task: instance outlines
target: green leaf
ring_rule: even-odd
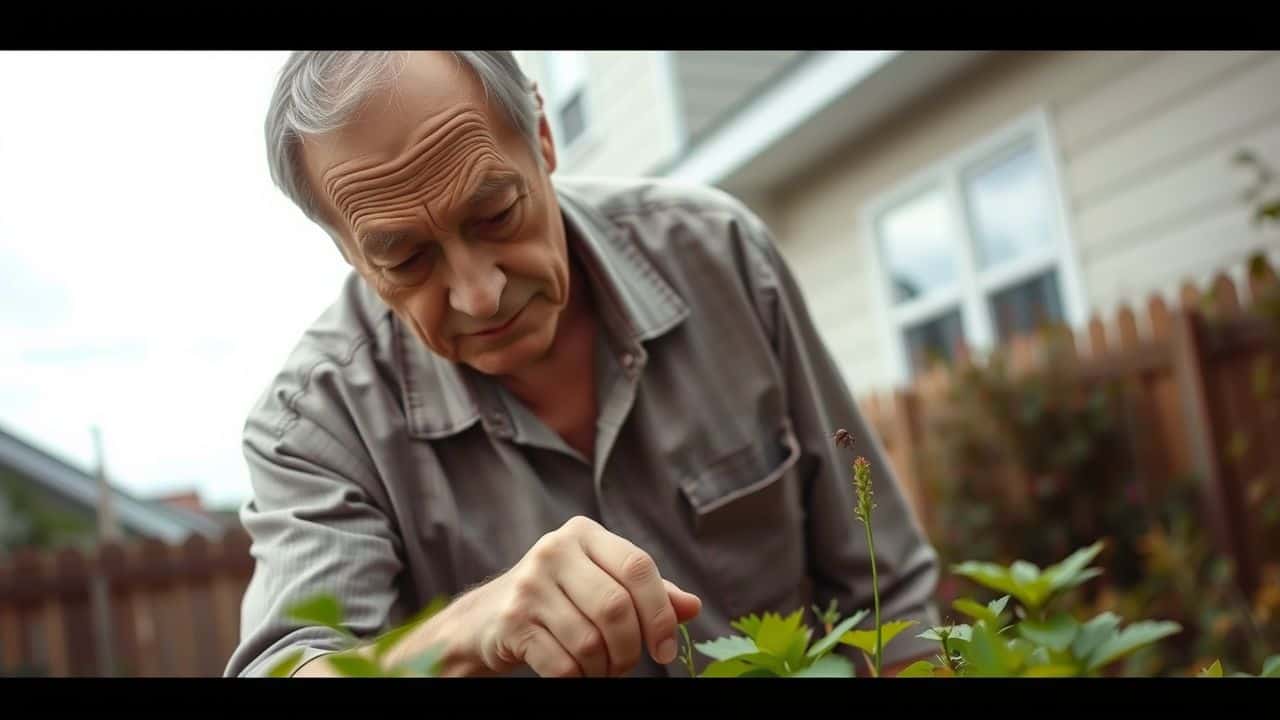
[[[1057,590],[1077,585],[1101,572],[1096,569],[1086,572],[1087,565],[1094,560],[1104,547],[1104,541],[1099,541],[1087,547],[1078,550],[1060,562],[1045,569],[1043,575],[1049,579],[1050,585],[1053,589]]]
[[[930,662],[926,660],[921,660],[913,663],[900,672],[896,677],[932,677],[936,667]]]
[[[971,626],[967,624],[960,624],[951,626],[939,626],[931,628],[916,636],[919,638],[942,642],[942,632],[949,632],[948,642],[958,640],[968,642],[971,638]]]
[[[1113,634],[1120,620],[1116,615],[1108,611],[1098,615],[1081,626],[1071,645],[1071,650],[1074,656],[1083,662],[1087,662],[1102,643]]]
[[[1221,678],[1223,675],[1223,670],[1220,661],[1215,659],[1215,661],[1209,666],[1203,669],[1199,674],[1200,677],[1212,677]]]
[[[712,662],[703,670],[699,677],[739,677],[744,673],[753,669],[754,667],[737,659],[732,659]]]
[[[343,676],[350,677],[379,677],[383,675],[380,667],[373,661],[355,654],[339,653],[328,656],[329,663]]]
[[[843,621],[824,637],[810,648],[807,654],[810,659],[815,659],[823,656],[831,650],[839,641],[842,636],[861,621],[869,612],[864,609],[857,612],[852,616]]]
[[[753,613],[753,614],[737,620],[730,623],[731,627],[738,630],[748,637],[753,639],[757,636],[762,620],[758,615]]]
[[[1269,657],[1264,661],[1260,677],[1276,678],[1280,676],[1280,655],[1274,655]]]
[[[760,668],[765,669],[776,675],[786,675],[792,670],[797,669],[793,666],[788,669],[786,659],[769,653],[759,652],[750,654],[738,656],[736,659],[748,664],[755,668]]]
[[[727,636],[710,641],[694,644],[698,651],[716,660],[726,660],[740,656],[758,653],[759,649],[751,638],[739,636]]]
[[[962,645],[960,651],[966,661],[965,674],[980,677],[1007,677],[1010,673],[1011,658],[1006,658],[1007,650],[1002,639],[984,623],[980,622],[973,626],[971,641]]]
[[[840,639],[841,643],[856,647],[874,656],[876,643],[876,633],[874,628],[867,630],[856,630],[845,633]],[[881,643],[886,646],[896,636],[904,630],[916,624],[917,621],[894,620],[881,624]]]
[[[843,656],[835,655],[827,655],[819,659],[811,665],[793,673],[791,677],[816,677],[839,678],[851,678],[857,676],[853,663]]]
[[[1038,622],[1030,619],[1024,620],[1018,624],[1018,632],[1023,638],[1056,651],[1064,651],[1069,648],[1079,629],[1079,623],[1072,617],[1064,612],[1056,615],[1046,622]]]
[[[304,654],[303,650],[295,650],[287,655],[271,668],[268,675],[273,678],[283,678],[290,677],[292,673],[296,670]]]
[[[1024,671],[1023,677],[1069,677],[1077,675],[1077,668],[1069,664],[1049,664],[1045,665],[1037,665],[1030,667]]]
[[[336,596],[324,594],[299,603],[290,608],[287,613],[287,617],[302,623],[321,625],[346,632],[341,626],[343,610]]]
[[[989,607],[980,604],[968,598],[958,598],[952,602],[953,608],[977,620],[984,620],[994,625],[998,623],[998,614],[991,612]]]
[[[1130,625],[1120,632],[1106,639],[1091,656],[1088,663],[1088,669],[1092,670],[1103,666],[1141,647],[1155,642],[1163,638],[1180,632],[1182,628],[1178,623],[1167,621],[1142,621]]]
[[[443,656],[444,651],[442,646],[434,646],[420,653],[412,658],[397,665],[395,669],[398,672],[403,672],[413,676],[423,676],[430,677],[437,674],[437,666]]]
[[[1018,585],[1005,568],[994,563],[971,561],[952,566],[953,573],[966,577],[982,585],[994,590],[1018,596]]]
[[[1022,560],[1017,560],[1010,566],[1010,575],[1015,582],[1024,586],[1030,586],[1035,584],[1039,580],[1041,573],[1039,567],[1032,563]]]
[[[812,629],[806,627],[802,627],[792,633],[791,643],[784,657],[790,667],[795,668],[803,667],[810,664],[807,657],[806,652],[812,637]]]
[[[999,617],[1002,615],[1010,597],[1010,595],[1006,594],[995,600],[988,603],[987,607],[994,618],[996,618],[995,622],[999,623]]]
[[[755,643],[759,650],[776,656],[785,658],[792,643],[793,636],[797,631],[803,615],[803,610],[798,610],[785,618],[775,613],[766,613],[754,638]]]

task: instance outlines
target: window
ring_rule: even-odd
[[[556,51],[547,53],[549,84],[549,104],[551,109],[550,118],[562,148],[570,148],[585,136],[589,119],[586,106],[586,86],[587,70],[585,53],[580,51]]]
[[[953,157],[946,158],[869,205],[863,220],[869,229],[883,290],[884,325],[896,366],[893,373],[900,381],[926,370],[933,362],[951,363],[966,348],[984,350],[1049,323],[1082,324],[1084,312],[1074,255],[1069,243],[1047,121],[1039,111],[1016,122]]]

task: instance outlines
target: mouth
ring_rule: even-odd
[[[468,334],[474,337],[490,337],[495,336],[504,332],[510,328],[522,314],[527,306],[527,304],[510,317],[506,322],[501,325],[478,332]]]

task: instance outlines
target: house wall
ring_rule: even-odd
[[[1059,166],[1070,236],[1079,264],[1086,311],[1110,315],[1120,302],[1144,302],[1151,292],[1171,294],[1183,279],[1203,280],[1224,267],[1238,272],[1252,250],[1277,245],[1275,232],[1251,226],[1249,209],[1239,198],[1250,177],[1230,164],[1231,155],[1245,145],[1272,159],[1280,158],[1280,53],[1273,52],[1002,52],[953,83],[908,107],[806,173],[775,188],[759,205],[767,207],[782,249],[795,270],[821,330],[856,392],[891,385],[894,368],[885,336],[877,319],[876,279],[868,268],[869,238],[861,236],[858,212],[867,202],[946,155],[960,151],[1016,117],[1040,107],[1047,113]]]
[[[586,95],[588,126],[585,137],[568,148],[558,144],[559,173],[579,175],[644,175],[674,157],[682,140],[677,94],[671,91],[673,71],[663,53],[632,51],[591,51],[586,53]],[[524,70],[544,89],[549,86],[544,52],[521,52],[516,55]]]

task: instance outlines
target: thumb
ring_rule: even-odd
[[[677,623],[683,623],[697,616],[701,609],[701,600],[695,595],[681,589],[669,580],[663,580],[670,600],[677,616]]]

